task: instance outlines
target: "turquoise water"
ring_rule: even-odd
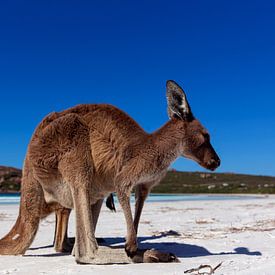
[[[19,204],[20,198],[21,197],[17,194],[0,194],[0,205],[5,204]]]
[[[233,195],[219,195],[199,194],[167,194],[152,194],[148,197],[147,201],[155,202],[159,202],[166,201],[164,202],[175,201],[197,201],[226,200],[236,200],[251,199],[255,199],[260,197],[256,196],[252,196],[254,195],[249,196]]]
[[[252,196],[230,195],[207,195],[209,194],[202,195],[188,195],[184,194],[184,195],[180,194],[174,195],[176,194],[152,194],[147,198],[147,202],[163,202],[184,201],[207,201],[216,200],[214,201],[220,200],[218,201],[227,200],[246,200],[258,198],[262,197],[250,195]],[[21,197],[17,194],[0,194],[0,205],[7,204],[19,204],[20,198]],[[131,200],[134,201],[134,196],[132,196]],[[115,196],[115,200],[117,203],[117,200]]]

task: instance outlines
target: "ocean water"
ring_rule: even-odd
[[[19,204],[20,199],[20,195],[16,194],[0,194],[0,205],[5,204]]]
[[[152,194],[147,198],[146,202],[163,202],[184,201],[207,201],[216,200],[214,201],[220,200],[218,201],[227,200],[247,200],[259,198],[262,198],[262,196],[255,196],[251,195],[247,196],[237,195],[217,195],[199,194],[201,195],[193,194],[189,195],[185,194]],[[0,205],[15,204],[19,204],[20,200],[20,195],[18,194],[0,194]],[[132,203],[134,200],[134,194],[131,198]],[[114,198],[115,202],[117,202],[117,199],[115,195]]]

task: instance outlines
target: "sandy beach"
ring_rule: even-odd
[[[121,274],[184,274],[184,271],[206,264],[214,267],[222,262],[221,266],[216,270],[215,274],[266,274],[270,275],[274,274],[275,262],[275,196],[263,197],[255,199],[212,201],[149,202],[145,206],[139,229],[139,243],[141,248],[153,248],[173,253],[180,259],[181,263],[137,264],[125,264],[128,260],[123,251],[124,237],[126,230],[123,214],[117,203],[117,213],[112,213],[103,206],[98,225],[96,235],[105,239],[104,246],[121,247],[115,251],[121,256],[121,264],[103,265],[77,265],[72,256],[55,252],[52,246],[55,221],[53,214],[41,222],[38,233],[31,247],[24,256],[0,256],[0,274]],[[0,236],[5,235],[14,223],[18,213],[18,205],[0,205]],[[74,212],[70,220],[69,235],[74,237]],[[100,248],[103,252],[105,248]]]

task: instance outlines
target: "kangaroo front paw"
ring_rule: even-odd
[[[143,262],[146,263],[167,262],[180,262],[180,261],[175,255],[171,253],[167,253],[152,249],[150,250],[146,250],[143,255]]]
[[[171,253],[167,253],[152,249],[148,250],[146,250],[138,249],[136,253],[131,259],[133,263],[155,263],[166,262],[164,263],[171,262],[180,262],[178,258],[173,254]]]
[[[128,257],[133,258],[137,253],[137,244],[136,242],[131,244],[126,243],[125,246],[125,251]]]

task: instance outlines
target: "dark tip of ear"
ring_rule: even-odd
[[[175,90],[183,92],[183,89],[179,86],[181,85],[177,84],[174,80],[167,80],[166,84],[166,88],[168,91],[171,90]]]
[[[170,86],[171,85],[177,85],[178,87],[178,84],[173,80],[167,80],[166,83],[166,87]]]

